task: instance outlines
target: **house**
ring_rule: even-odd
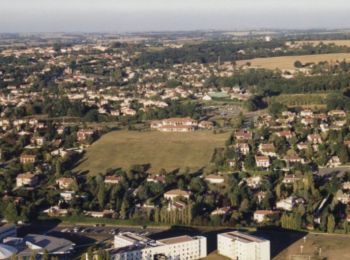
[[[65,191],[60,193],[60,197],[65,201],[68,202],[72,200],[75,196],[75,192],[73,191]]]
[[[62,177],[58,179],[57,178],[56,183],[59,187],[59,189],[68,189],[72,187],[75,182],[76,181],[72,178],[66,177]]]
[[[212,211],[210,215],[213,216],[217,216],[228,215],[232,212],[232,208],[230,207],[221,207],[223,208],[218,208],[213,211]]]
[[[198,122],[195,120],[188,117],[184,118],[171,118],[160,120],[152,121],[151,124],[151,129],[155,129],[159,131],[166,132],[189,132],[194,131],[196,130],[198,126]]]
[[[310,134],[307,136],[307,140],[313,144],[320,144],[322,143],[322,139],[320,135],[318,134]]]
[[[53,206],[43,211],[45,213],[50,216],[54,217],[61,216],[68,216],[70,214],[70,210],[68,209],[62,209],[58,206]]]
[[[251,176],[253,177],[246,178],[245,181],[248,187],[250,187],[252,189],[256,189],[260,187],[262,179],[261,176]]]
[[[267,220],[268,217],[275,216],[279,214],[279,212],[278,211],[268,210],[257,210],[254,212],[253,219],[258,223],[262,223]]]
[[[260,144],[259,146],[259,150],[261,154],[267,156],[271,157],[275,157],[277,156],[275,147],[273,143],[269,143],[267,144]]]
[[[212,174],[207,176],[203,179],[206,181],[212,184],[220,184],[224,183],[224,177],[222,176]]]
[[[245,130],[236,130],[234,136],[235,134],[235,138],[239,141],[244,141],[251,140],[253,137],[253,135],[251,131]]]
[[[314,118],[306,117],[302,119],[301,122],[304,126],[312,126],[314,122]]]
[[[27,154],[23,153],[24,154],[21,154],[20,158],[20,162],[23,164],[34,164],[36,161],[36,155],[31,154]]]
[[[346,117],[346,115],[345,111],[341,110],[332,110],[328,112],[328,116],[335,117]]]
[[[146,180],[147,182],[158,183],[162,183],[162,184],[166,183],[165,176],[166,175],[162,175],[156,174],[158,175],[149,175]]]
[[[79,141],[83,141],[90,137],[92,137],[95,133],[96,132],[92,129],[82,129],[77,132],[77,140]]]
[[[199,128],[206,129],[213,129],[214,125],[213,122],[209,121],[201,121],[198,125]]]
[[[341,162],[338,156],[332,156],[330,160],[327,162],[326,166],[331,168],[338,167],[341,165]]]
[[[313,117],[313,112],[310,110],[303,110],[300,112],[300,116],[303,117]]]
[[[181,211],[185,209],[187,205],[185,202],[181,201],[173,201],[169,203],[168,206],[167,210],[170,211]]]
[[[43,146],[45,142],[45,137],[37,136],[35,137],[33,137],[32,140],[31,140],[34,145],[39,146]]]
[[[349,149],[350,147],[350,140],[346,140],[344,141],[344,145],[346,145]]]
[[[286,130],[284,131],[276,132],[276,135],[283,138],[290,139],[295,135],[291,132],[292,131]]]
[[[188,199],[189,199],[190,195],[190,192],[178,189],[174,189],[164,193],[164,198],[168,200],[174,200],[175,198],[182,197]]]
[[[306,143],[301,143],[297,144],[298,151],[299,150],[304,150],[308,149],[308,144]]]
[[[289,175],[285,175],[283,179],[282,183],[287,184],[292,184],[301,180],[302,180],[302,177],[297,176],[294,174],[287,174]]]
[[[29,172],[25,172],[27,173],[19,174],[16,178],[16,187],[20,187],[25,186],[33,187],[33,186],[37,185],[39,180],[38,175],[33,174]]]
[[[335,195],[335,199],[339,201],[344,204],[348,204],[350,201],[350,194],[348,193],[343,192],[340,190],[338,190]]]
[[[350,190],[350,181],[347,181],[343,183],[342,188],[345,190]]]
[[[236,146],[237,151],[244,155],[246,155],[250,152],[250,148],[248,144],[246,143],[237,143]]]
[[[121,182],[122,178],[122,176],[106,176],[104,180],[104,183],[107,184],[117,184]]]
[[[258,200],[258,203],[261,203],[266,196],[267,194],[268,193],[264,191],[260,191],[255,194]]]
[[[281,200],[276,203],[276,208],[285,210],[286,211],[292,211],[295,206],[299,201],[297,201],[297,200],[294,196],[290,196],[290,197]]]
[[[295,155],[288,155],[283,158],[284,161],[288,163],[299,163],[304,164],[305,162],[305,160],[297,155],[298,154],[293,154]]]
[[[112,217],[112,216],[114,212],[113,210],[104,210],[102,211],[84,211],[84,215],[87,216],[89,216],[95,218],[103,218]]]
[[[255,156],[256,165],[257,167],[268,168],[271,164],[270,165],[270,160],[268,156]]]

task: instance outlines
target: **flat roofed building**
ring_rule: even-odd
[[[124,260],[131,259],[135,260],[150,259],[183,259],[194,260],[203,258],[207,256],[207,242],[205,237],[199,236],[192,237],[187,235],[183,236],[174,237],[158,240],[153,240],[138,234],[128,232],[120,233],[114,237],[114,249],[110,250],[111,260]]]
[[[218,253],[231,259],[238,260],[270,260],[270,241],[265,239],[260,238],[250,235],[242,233],[237,231],[222,233],[217,235],[217,243]]]
[[[2,240],[8,237],[16,237],[17,235],[17,228],[15,224],[5,224],[0,226],[0,242],[4,241]]]

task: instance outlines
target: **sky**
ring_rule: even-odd
[[[350,21],[349,17],[350,5],[350,0],[0,0],[0,32],[126,32],[192,30],[237,30],[267,28],[285,29],[350,28]]]

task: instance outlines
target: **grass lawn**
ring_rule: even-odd
[[[312,55],[290,56],[277,57],[261,58],[256,58],[256,59],[237,61],[238,65],[244,65],[248,62],[250,62],[252,67],[264,68],[273,70],[278,68],[282,70],[286,69],[287,70],[291,70],[295,69],[294,65],[295,61],[299,60],[304,64],[310,62],[318,63],[324,61],[328,61],[328,62],[332,61],[334,62],[338,60],[341,61],[345,60],[350,61],[350,53],[333,53],[331,54],[322,54]]]
[[[214,134],[210,131],[200,131],[188,133],[165,133],[154,131],[145,132],[127,131],[114,131],[103,136],[96,142],[88,148],[84,157],[75,170],[79,172],[89,171],[90,174],[104,173],[107,168],[123,168],[127,169],[134,164],[151,164],[151,172],[157,172],[163,168],[167,170],[182,169],[188,167],[191,169],[196,169],[204,167],[210,162],[214,149],[218,147],[223,147],[230,133]]]

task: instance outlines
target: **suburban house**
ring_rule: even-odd
[[[36,155],[28,154],[22,153],[24,154],[21,154],[20,158],[20,162],[23,164],[34,164],[36,161]]]
[[[106,176],[104,180],[104,183],[107,184],[116,184],[121,183],[119,182],[123,179],[122,178],[121,176]]]
[[[25,172],[27,173],[19,174],[16,178],[16,185],[17,187],[28,186],[32,187],[36,185],[37,185],[39,180],[38,175],[33,174],[29,172]]]
[[[260,144],[259,146],[259,150],[261,154],[266,156],[275,157],[277,156],[276,151],[276,150],[273,143],[268,143],[266,144]]]
[[[188,132],[195,131],[198,127],[198,121],[195,120],[188,117],[184,118],[172,118],[160,120],[152,121],[151,124],[151,128],[163,132]]]
[[[254,213],[253,219],[258,223],[262,223],[267,220],[268,217],[274,216],[279,214],[279,212],[278,211],[268,210],[256,210]]]
[[[239,141],[244,141],[251,140],[253,137],[253,135],[251,131],[243,130],[236,130],[235,135],[236,139]]]
[[[203,179],[206,181],[212,184],[220,184],[224,183],[224,177],[222,176],[212,174],[207,176]]]
[[[58,179],[57,178],[56,183],[59,187],[59,189],[69,189],[74,183],[75,182],[73,178],[63,177],[62,177]]]
[[[244,155],[247,155],[250,151],[249,145],[246,143],[237,143],[236,146],[237,151]]]
[[[182,197],[188,199],[189,199],[190,195],[190,192],[178,189],[174,189],[164,193],[164,198],[168,200],[174,200],[175,198]]]
[[[257,167],[268,168],[270,165],[270,160],[268,156],[255,156],[256,165]]]

